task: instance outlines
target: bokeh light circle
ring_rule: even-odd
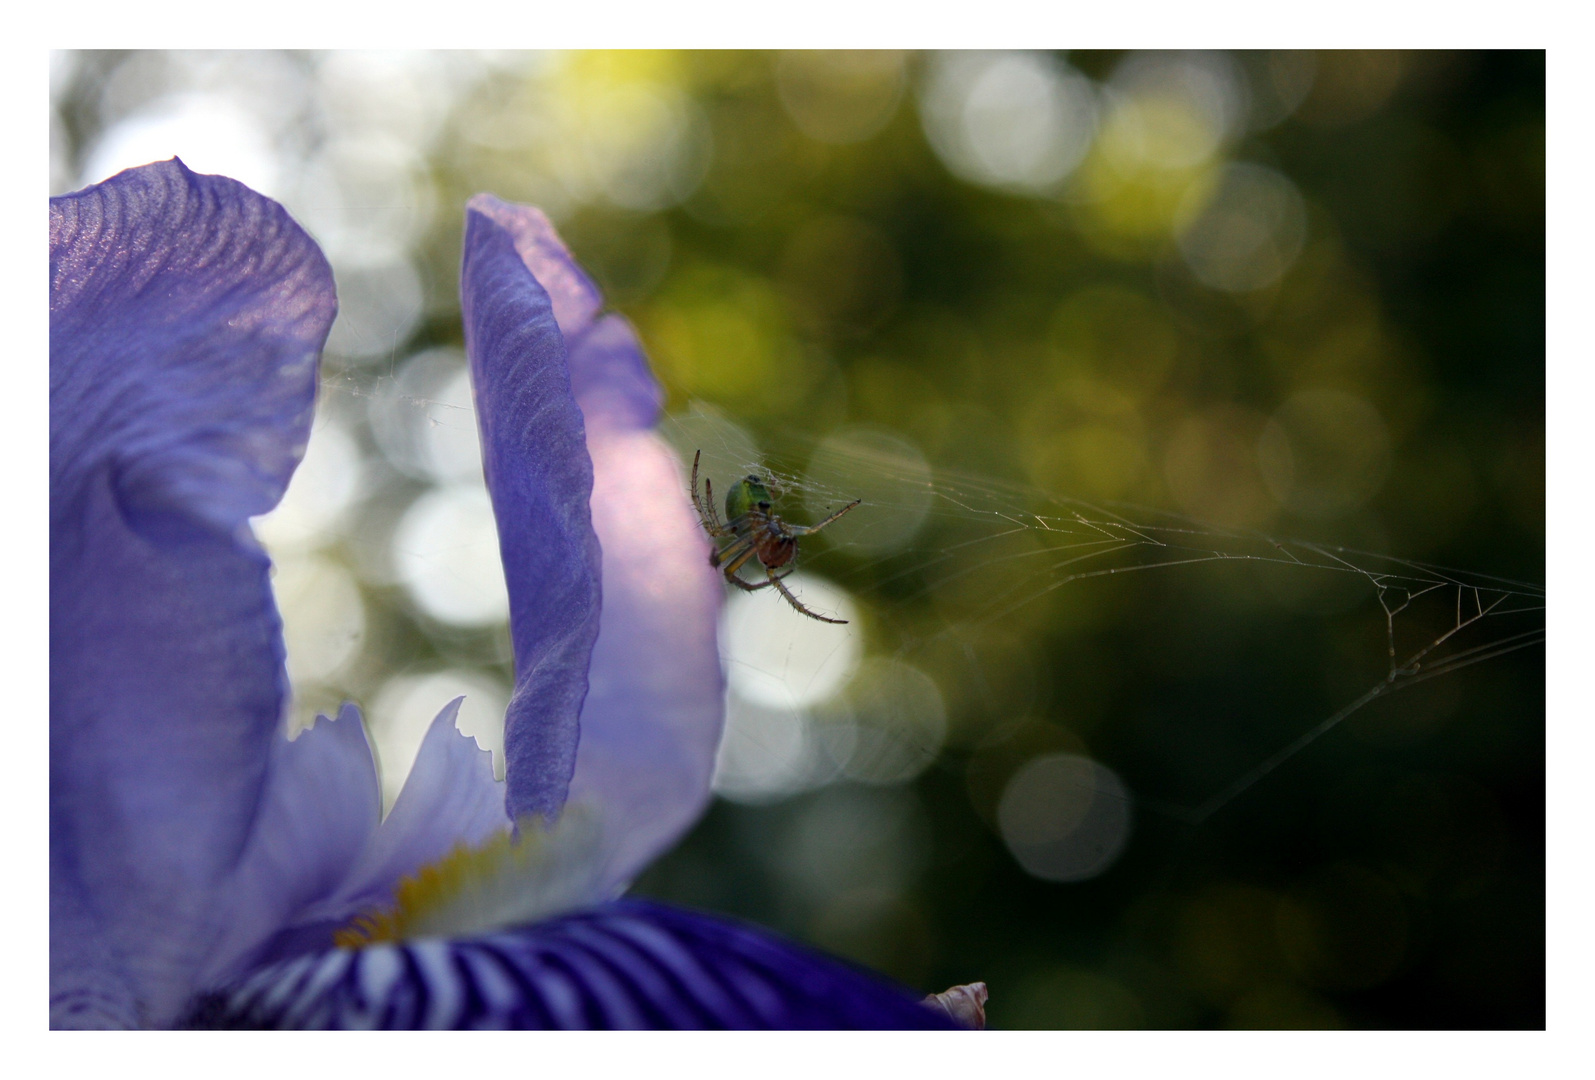
[[[367,363],[391,357],[411,335],[422,316],[424,298],[421,278],[408,261],[398,260],[380,265],[334,268],[337,279],[339,309],[325,345],[328,353]]]
[[[1219,53],[1134,52],[1124,57],[1106,86],[1115,123],[1122,126],[1116,153],[1132,158],[1136,163],[1166,170],[1188,169],[1212,158],[1223,145],[1245,128],[1249,101],[1244,80],[1231,59]]]
[[[394,566],[416,605],[433,618],[456,627],[481,627],[503,622],[508,617],[508,602],[492,506],[486,491],[482,487],[458,485],[437,489],[422,496],[407,510],[394,533],[392,551]]]
[[[461,89],[459,73],[480,65],[454,65],[448,53],[420,50],[334,50],[320,55],[317,72],[318,96],[333,134],[383,135],[399,139],[417,150],[423,150],[438,133]]]
[[[347,667],[358,654],[365,635],[366,615],[360,591],[352,574],[340,564],[321,556],[281,558],[274,565],[272,588],[283,622],[287,669],[291,684],[329,679]]]
[[[849,621],[843,626],[819,622],[796,611],[771,587],[756,593],[735,592],[729,597],[721,617],[720,644],[722,659],[731,688],[748,702],[772,708],[801,708],[827,699],[845,684],[858,663],[862,643],[857,627],[858,609],[846,592],[821,578],[797,570],[783,582],[812,611]]]
[[[436,208],[436,198],[426,174],[426,163],[409,145],[390,135],[366,133],[339,138],[321,147],[295,178],[299,188],[289,205],[322,246],[336,268],[380,267],[403,260],[429,227]]]
[[[343,421],[329,418],[314,427],[303,459],[295,470],[288,488],[277,507],[252,521],[258,538],[273,551],[307,548],[323,544],[360,492],[363,472],[362,455],[358,444]]]
[[[416,434],[426,469],[438,481],[483,482],[483,464],[471,383],[468,370],[460,367],[435,393],[428,403],[428,415],[425,423],[419,425]]]
[[[636,211],[656,211],[686,199],[698,185],[707,169],[710,152],[710,129],[697,104],[673,86],[635,79],[590,92],[569,103],[563,120],[570,136],[572,153],[555,156],[562,179],[573,193],[596,192],[617,206]]]
[[[718,751],[711,786],[714,792],[734,802],[756,804],[776,801],[834,780],[839,771],[814,734],[814,721],[806,711],[788,706],[774,706],[752,703],[733,690],[727,696],[726,724]]]
[[[925,133],[944,164],[956,175],[977,184],[1039,193],[1057,185],[1081,162],[1091,144],[1096,124],[1096,94],[1091,81],[1051,56],[1028,53],[955,53],[933,54],[921,96],[921,112]]]
[[[178,156],[194,172],[226,175],[264,194],[278,194],[280,159],[262,125],[250,112],[219,96],[203,94],[184,94],[162,99],[118,122],[104,132],[85,159],[79,181],[81,185],[99,182],[129,167]]]
[[[1205,205],[1176,237],[1182,256],[1195,277],[1205,285],[1226,292],[1248,292],[1274,284],[1289,268],[1301,251],[1307,229],[1304,204],[1294,185],[1281,172],[1248,162],[1227,165],[1215,191],[1198,193]]]
[[[366,411],[376,443],[387,461],[400,471],[416,479],[440,482],[477,482],[482,476],[480,444],[466,358],[457,348],[425,349],[406,360],[392,382],[392,392],[371,396]]]
[[[1087,880],[1102,873],[1117,859],[1129,838],[1132,814],[1129,793],[1114,772],[1090,759],[1074,754],[1046,754],[1031,760],[1010,779],[998,805],[1000,834],[1012,855],[1029,874],[1047,881],[1066,882]]]

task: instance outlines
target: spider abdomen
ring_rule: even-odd
[[[773,569],[787,565],[794,558],[797,548],[796,538],[782,533],[772,524],[762,529],[753,542],[757,556],[764,566]]]

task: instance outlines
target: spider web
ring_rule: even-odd
[[[1144,506],[1092,503],[971,473],[929,468],[923,460],[887,445],[852,447],[788,436],[784,453],[761,453],[740,429],[700,410],[667,419],[661,429],[689,469],[694,452],[703,451],[704,473],[726,483],[745,473],[769,479],[778,515],[795,524],[814,522],[862,494],[863,504],[817,537],[804,539],[797,565],[833,581],[871,605],[873,649],[906,659],[925,654],[962,655],[979,665],[969,641],[986,628],[1003,625],[1058,596],[1111,587],[1114,579],[1250,571],[1252,588],[1266,580],[1349,597],[1340,615],[1365,622],[1374,677],[1339,709],[1319,718],[1278,717],[1272,728],[1277,747],[1195,802],[1139,798],[1142,804],[1194,825],[1205,821],[1368,706],[1391,694],[1545,642],[1545,588],[1531,583],[1344,547],[1210,525]],[[936,602],[950,590],[960,595],[956,606]]]
[[[867,607],[867,650],[944,676],[966,674],[981,684],[1001,684],[1003,673],[990,674],[988,630],[1015,634],[1044,625],[1059,604],[1118,604],[1128,583],[1177,582],[1179,589],[1152,589],[1152,619],[1188,603],[1191,590],[1233,598],[1257,592],[1330,598],[1321,621],[1351,622],[1359,626],[1357,672],[1337,709],[1306,713],[1298,702],[1253,704],[1246,750],[1233,749],[1201,779],[1183,778],[1178,797],[1157,798],[1158,785],[1134,784],[1139,805],[1194,825],[1205,821],[1372,704],[1406,689],[1545,642],[1545,593],[1541,585],[1350,548],[1212,525],[1146,506],[1094,503],[968,471],[932,468],[912,449],[890,439],[852,444],[782,432],[779,451],[762,451],[742,428],[701,405],[663,419],[659,430],[680,456],[684,486],[695,452],[703,452],[702,472],[721,500],[734,479],[750,473],[770,482],[778,516],[795,524],[811,524],[860,497],[861,505],[819,534],[803,538],[790,585],[801,599],[805,574],[833,582]],[[406,386],[391,370],[386,373],[329,373],[322,386],[358,427],[371,405],[390,406],[431,432],[474,438],[475,416],[468,399],[444,401]],[[1230,657],[1231,666],[1266,668],[1278,659]],[[1310,646],[1290,664],[1322,665]],[[773,589],[760,595],[780,605]],[[743,579],[760,579],[756,565]]]

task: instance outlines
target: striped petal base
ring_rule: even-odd
[[[876,977],[746,925],[642,901],[625,900],[517,929],[461,940],[429,939],[308,955],[260,969],[234,986],[198,999],[183,1026],[217,1028],[384,1029],[927,1029],[955,1027],[943,1010],[926,1008],[907,992]]]

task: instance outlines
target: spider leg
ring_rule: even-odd
[[[712,522],[715,529],[718,530],[717,535],[726,535],[734,531],[721,523],[713,498],[712,483],[706,476],[704,502],[708,520]]]
[[[727,579],[729,582],[740,589],[747,592],[755,592],[767,587],[772,583],[768,580],[757,584],[751,584],[740,578],[734,576]]]
[[[734,576],[728,579],[733,584],[746,592],[755,592],[771,586],[781,579],[789,576],[792,571],[778,575],[771,574],[769,579],[752,585],[739,577]]]
[[[707,528],[707,516],[700,501],[698,482],[701,449],[695,453],[691,474],[691,496],[694,508],[700,516],[700,520],[704,521]]]
[[[749,540],[743,538],[736,543],[727,547],[724,552],[717,554],[723,555],[742,545],[746,545],[746,550],[741,550],[728,561],[726,561],[722,571],[730,583],[746,591],[753,592],[770,586],[773,582],[768,580],[752,585],[737,576],[737,571],[751,559],[756,553]],[[782,575],[771,575],[771,577],[786,577],[793,571],[789,571]]]
[[[798,526],[788,525],[787,529],[795,535],[800,536],[817,532],[838,519],[860,504],[862,500],[856,499],[816,524],[805,526]]]
[[[769,576],[769,584],[774,585],[778,590],[794,608],[803,614],[819,621],[832,624],[846,624],[847,620],[829,618],[819,615],[805,607],[789,590],[772,571],[766,568],[766,572]]]
[[[754,552],[752,541],[747,537],[739,537],[724,548],[712,552],[710,556],[710,566],[718,568],[734,563],[739,568]]]
[[[701,450],[695,453],[691,477],[691,496],[693,505],[706,532],[713,537],[722,537],[730,534],[730,530],[721,525],[713,509],[712,494],[708,479],[705,477],[705,496],[700,500],[698,485],[698,476]]]
[[[740,551],[733,557],[729,559],[722,557],[720,561],[720,567],[728,579],[733,579],[737,571],[757,554],[750,541],[743,539],[727,548],[727,552],[741,544],[745,545],[745,549]]]

